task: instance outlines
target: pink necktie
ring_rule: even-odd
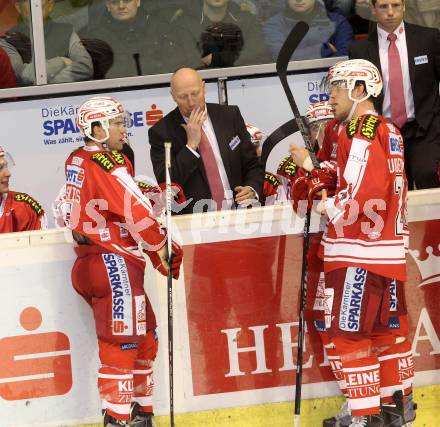
[[[201,135],[201,139],[199,149],[205,170],[212,198],[216,204],[217,210],[221,210],[224,197],[224,188],[221,179],[218,166],[215,158],[213,150],[204,131],[202,129]]]
[[[399,128],[403,127],[407,120],[407,116],[405,104],[403,78],[399,53],[398,49],[395,42],[397,38],[396,34],[390,33],[387,38],[390,42],[388,52],[389,79],[391,114],[392,122]]]

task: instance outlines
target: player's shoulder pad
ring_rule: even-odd
[[[265,171],[264,180],[270,183],[274,186],[277,186],[281,185],[280,179],[270,172]]]
[[[103,152],[102,151],[91,154],[90,159],[100,167],[106,172],[111,172],[115,167],[120,166],[126,166],[127,162],[124,155],[116,151],[108,152]]]
[[[127,164],[127,160],[125,155],[122,153],[115,150],[114,150],[110,152],[111,157],[113,158],[116,164],[120,166],[124,166]]]
[[[376,138],[377,130],[382,122],[381,118],[376,115],[372,114],[366,114],[368,115],[361,116],[354,119],[349,122],[346,128],[348,137],[352,139],[355,135],[359,135],[369,140],[373,140]]]
[[[298,167],[296,163],[294,162],[290,156],[288,156],[282,160],[279,164],[277,169],[277,173],[286,176],[294,177],[296,173]]]
[[[18,202],[22,202],[28,204],[37,215],[39,216],[44,214],[44,210],[42,206],[33,198],[27,194],[25,193],[15,193],[14,198],[14,200]]]
[[[359,117],[352,119],[346,126],[346,132],[349,139],[353,138],[358,132],[359,127],[361,119],[361,117]]]

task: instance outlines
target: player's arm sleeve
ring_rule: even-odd
[[[36,201],[34,207],[28,204],[23,202],[23,204],[20,204],[20,209],[16,209],[16,218],[18,225],[18,231],[26,231],[43,230],[47,229],[47,221],[45,212],[41,206]]]
[[[195,155],[191,150],[186,147],[184,147],[176,153],[172,145],[171,150],[171,180],[184,188],[187,182],[196,170],[200,166],[202,161],[200,157]],[[163,133],[154,126],[148,130],[150,147],[150,156],[155,176],[158,183],[162,183],[165,182],[165,154],[164,143],[167,139],[161,134]]]
[[[386,201],[387,184],[385,179],[386,173],[386,159],[382,151],[378,148],[380,144],[376,141],[371,141],[359,136],[355,136],[352,141],[347,157],[345,168],[343,174],[340,178],[342,184],[333,198],[328,199],[325,204],[325,207],[330,220],[334,224],[343,218],[347,222],[361,214],[367,201],[379,200]]]
[[[107,201],[109,211],[125,219],[126,225],[132,236],[137,242],[141,241],[152,251],[156,251],[163,247],[166,237],[161,229],[159,224],[153,216],[151,205],[149,201],[142,193],[134,180],[128,172],[126,167],[117,167],[109,172],[99,171],[96,177],[99,189],[98,194]]]

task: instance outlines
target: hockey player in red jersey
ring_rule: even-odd
[[[11,175],[10,168],[13,162],[9,155],[5,151],[0,145],[0,233],[27,231],[47,229],[45,212],[41,205],[29,195],[25,193],[15,192],[9,190],[9,182]]]
[[[338,140],[337,160],[338,180],[335,197],[323,198],[318,208],[329,216],[328,230],[322,241],[324,248],[325,289],[329,296],[328,300],[331,323],[326,329],[330,340],[329,346],[341,360],[348,400],[353,416],[350,427],[405,426],[402,396],[410,391],[410,381],[404,381],[408,376],[404,369],[413,371],[413,360],[407,338],[406,312],[402,283],[406,278],[405,251],[408,234],[406,223],[406,180],[404,172],[403,142],[399,130],[374,111],[372,97],[377,97],[382,89],[382,80],[376,67],[365,59],[340,62],[330,69],[328,76],[330,99],[336,119],[342,122],[348,121]]]
[[[72,152],[65,164],[66,188],[62,209],[66,222],[78,244],[75,249],[78,257],[72,271],[72,282],[75,289],[93,308],[101,364],[98,374],[98,386],[104,412],[104,427],[122,426],[153,427],[152,410],[152,367],[157,351],[157,340],[155,335],[156,319],[143,287],[145,260],[144,256],[148,256],[155,268],[166,276],[170,268],[174,278],[178,277],[182,254],[180,247],[173,242],[173,256],[171,266],[167,264],[166,235],[154,217],[150,201],[144,196],[132,178],[132,165],[124,155],[119,152],[127,138],[122,104],[110,97],[95,97],[84,103],[78,110],[77,123],[85,137],[85,146]]]
[[[299,163],[298,172],[291,182],[291,194],[293,206],[296,211],[301,201],[308,198],[312,199],[320,196],[318,189],[326,191],[335,189],[336,181],[334,177],[336,170],[337,141],[340,133],[344,126],[334,118],[333,107],[326,101],[309,104],[306,109],[305,117],[309,127],[311,140],[317,143],[319,148],[316,155],[322,169],[314,170],[310,155],[304,147],[295,145],[290,146],[291,160]],[[325,309],[332,297],[325,288],[325,284],[323,260],[318,254],[321,242],[322,232],[310,235],[309,240],[307,286],[307,298],[305,316],[309,331],[313,331],[313,325],[319,333],[321,343],[312,339],[312,344],[314,351],[319,352],[323,349],[317,346],[325,346],[331,369],[343,394],[346,395],[345,384],[342,372],[342,366],[339,359],[333,348],[329,348],[330,341],[326,329],[326,325],[330,321],[329,312]],[[323,427],[346,427],[350,425],[352,420],[347,400],[345,401],[337,416],[324,420]],[[321,172],[329,175],[331,181],[324,184],[322,179],[318,179],[317,186],[312,183]],[[326,171],[327,167],[331,170],[330,174]]]

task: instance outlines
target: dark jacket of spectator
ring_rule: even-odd
[[[267,44],[272,54],[273,59],[275,60],[281,47],[291,30],[298,21],[306,21],[310,26],[309,31],[293,55],[292,59],[311,59],[323,57],[340,56],[347,56],[353,39],[353,31],[348,21],[342,15],[332,12],[327,12],[324,6],[320,3],[316,2],[313,10],[307,14],[296,13],[287,7],[284,11],[273,16],[266,21],[263,25],[263,29]]]
[[[16,80],[13,68],[12,67],[11,62],[7,54],[4,49],[0,48],[0,88],[10,88],[16,86]]]
[[[239,66],[265,63],[272,62],[271,58],[263,37],[260,24],[257,21],[255,15],[246,10],[241,10],[239,5],[229,1],[225,17],[221,22],[235,24],[242,30],[244,45],[240,55],[234,65]],[[176,31],[184,46],[186,59],[184,65],[196,68],[202,66],[201,57],[201,52],[199,48],[201,34],[210,26],[214,24],[203,12],[201,2],[196,1],[196,6],[183,8],[181,9],[181,13],[174,17],[174,24]]]
[[[170,36],[168,29],[169,24],[162,20],[161,16],[146,14],[140,9],[135,18],[129,21],[119,21],[115,19],[106,11],[100,20],[95,23],[87,32],[80,34],[84,37],[103,40],[109,44],[113,50],[113,64],[106,74],[106,78],[112,78],[134,76],[139,75],[133,54],[139,54],[140,67],[141,75],[172,72],[181,65],[183,58],[181,50]]]

